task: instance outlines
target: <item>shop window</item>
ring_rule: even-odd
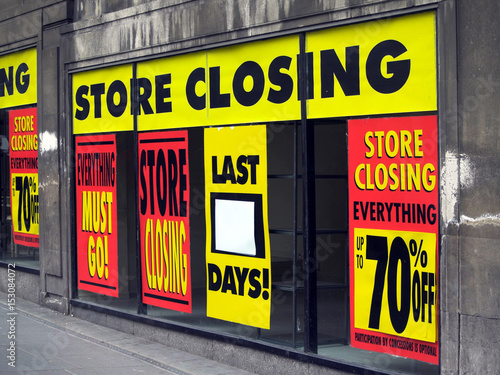
[[[25,170],[15,175],[11,175],[11,151],[9,115],[9,110],[0,110],[0,261],[34,269],[39,269],[39,246],[29,246],[30,243],[38,242],[38,229],[31,230],[36,235],[31,235],[26,229],[26,223],[29,227],[33,221],[38,225],[38,191],[33,177],[34,173],[24,173]],[[35,166],[37,158],[29,155],[30,165]],[[13,217],[18,219],[17,227],[21,226],[20,230],[16,231],[13,224]],[[36,155],[35,143],[29,147]],[[15,110],[17,111],[27,111],[31,113],[37,109]],[[19,151],[21,159],[24,159],[24,151]],[[14,203],[10,198],[14,189]],[[13,212],[17,206],[17,211]],[[18,165],[26,165],[22,163]]]
[[[332,345],[347,344],[348,330],[348,293],[347,218],[347,125],[346,121],[322,120],[316,120],[310,125],[314,125],[315,181],[316,195],[316,256],[318,340],[318,347],[327,347]]]
[[[261,330],[260,336],[264,340],[279,343],[296,348],[304,348],[304,278],[309,277],[304,271],[303,238],[303,225],[301,127],[296,123],[292,125],[283,126],[282,132],[268,134],[269,174],[268,182],[269,194],[269,214],[274,296],[270,330]],[[318,339],[320,345],[347,343],[347,297],[348,293],[347,276],[346,238],[347,232],[347,171],[346,122],[318,122],[310,125],[315,127],[316,210],[317,232],[317,281]]]
[[[87,270],[83,267],[78,268],[77,276],[79,288],[78,293],[78,298],[84,301],[91,302],[136,313],[137,309],[137,301],[136,222],[136,205],[135,172],[133,168],[135,155],[135,149],[134,136],[132,132],[119,132],[111,135],[111,139],[115,139],[116,152],[111,166],[116,168],[116,196],[108,200],[108,208],[116,203],[116,217],[109,218],[107,211],[104,216],[111,221],[117,220],[116,227],[117,252],[116,263],[102,266],[108,268],[107,280],[115,279],[116,283],[106,285],[105,276],[99,277],[99,266],[104,261],[100,255],[112,250],[106,247],[101,251],[97,243],[104,236],[98,231],[90,231],[94,247],[89,245],[86,237],[85,245],[77,249],[78,259],[82,260],[81,256],[88,257],[90,247],[91,260],[85,258],[85,264],[89,264],[88,268],[95,267],[95,270]],[[83,172],[78,177],[78,171],[82,171],[85,163],[78,159],[79,155],[94,157],[104,154],[104,142],[98,141],[103,137],[99,135],[87,135],[83,137],[76,135],[75,140],[77,152],[76,181],[85,187],[83,194],[94,191],[99,194],[103,188],[96,187],[94,182],[86,184],[80,180],[86,177]],[[82,229],[82,212],[77,212],[77,231]],[[95,280],[89,281],[88,273],[93,273]],[[107,294],[106,290],[116,291],[115,295]],[[109,186],[111,183],[100,183],[101,186]],[[100,218],[102,211],[93,216]],[[80,151],[78,147],[90,147]],[[108,228],[105,228],[104,233],[109,233]],[[115,236],[112,232],[109,236]]]
[[[412,209],[427,192],[429,215],[434,214],[438,203],[436,128],[437,116],[411,119],[406,115],[391,119],[380,117],[392,114],[435,111],[435,14],[423,13],[376,23],[384,32],[366,36],[363,23],[305,33],[270,42],[280,44],[280,55],[267,61],[270,74],[285,60],[292,63],[275,71],[283,80],[284,103],[263,99],[260,63],[241,62],[234,75],[226,73],[245,52],[253,60],[257,45],[248,44],[115,68],[116,80],[109,83],[108,94],[119,87],[123,76],[139,89],[135,94],[139,107],[126,110],[128,95],[121,95],[123,102],[111,104],[112,117],[122,117],[116,124],[123,132],[112,135],[116,151],[116,186],[117,262],[114,271],[119,283],[79,289],[78,298],[214,332],[271,343],[294,350],[368,368],[381,368],[408,373],[435,373],[439,371],[438,311],[436,282],[429,284],[429,275],[437,276],[437,257],[432,265],[423,260],[423,254],[437,254],[437,222],[422,229],[419,220],[436,220],[416,214],[416,227],[408,226]],[[420,282],[420,274],[428,287],[426,305],[435,307],[433,326],[420,323],[418,311],[412,315],[415,325],[402,335],[401,322],[408,315],[411,292],[414,311],[426,288]],[[76,74],[77,121],[89,104],[84,97],[89,79],[101,87],[104,76],[113,77],[111,70]],[[184,224],[179,232],[189,249],[173,258],[167,252],[180,250],[176,244],[166,243],[166,233]],[[424,240],[421,262],[412,261],[412,282],[405,276],[405,288],[397,288],[399,274],[411,256],[417,258]],[[77,250],[93,268],[96,261],[102,272],[103,258],[89,246]],[[411,75],[394,87],[390,69],[408,66],[411,58]],[[258,158],[267,159],[258,182],[246,184],[251,173],[254,177]],[[88,121],[83,131],[99,132],[110,123]],[[381,62],[394,46],[405,47],[400,57]],[[165,214],[165,200],[179,202],[179,212]],[[424,149],[429,162],[414,167],[407,158],[420,158]],[[253,77],[253,89],[243,86],[242,73]],[[382,294],[385,302],[384,328],[379,327]],[[176,287],[166,291],[165,282],[175,281],[167,269],[176,273]],[[264,258],[255,248],[264,231]],[[195,87],[207,78],[208,93],[203,94]],[[275,44],[269,44],[261,53],[274,52]],[[398,308],[397,298],[405,299],[405,310]],[[420,181],[422,167],[429,179]],[[152,209],[164,205],[160,215]],[[255,104],[248,94],[258,94]],[[410,268],[405,266],[403,275],[410,275]],[[102,291],[115,288],[115,295]],[[99,282],[83,280],[88,286]],[[188,103],[181,103],[188,91]],[[376,318],[367,319],[367,310]],[[425,30],[417,34],[403,31]],[[259,41],[260,48],[269,42]],[[252,74],[249,66],[258,67]]]
[[[301,158],[299,151],[301,137],[299,121],[292,123],[274,123],[268,127],[267,149],[268,153],[269,226],[272,263],[272,297],[271,322],[269,330],[260,330],[260,339],[277,343],[296,348],[303,346],[304,321],[303,292],[301,276],[303,253],[302,248],[303,230],[302,207],[302,193]]]

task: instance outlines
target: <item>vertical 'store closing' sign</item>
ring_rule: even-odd
[[[192,308],[190,258],[189,211],[189,176],[188,153],[188,131],[172,131],[168,132],[140,133],[138,138],[139,170],[139,199],[142,277],[142,297],[144,303],[174,310],[190,313]]]
[[[398,355],[439,364],[438,321],[438,259],[437,255],[438,217],[437,116],[410,117],[351,120],[349,124],[349,177],[351,293],[351,342],[355,347]]]
[[[97,293],[118,297],[117,221],[116,176],[116,143],[114,134],[109,135],[81,136],[75,137],[76,153],[76,194],[77,216],[77,250],[78,272],[78,288]]]

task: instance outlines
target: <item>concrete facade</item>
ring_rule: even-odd
[[[166,329],[159,329],[143,322],[131,322],[124,318],[71,306],[72,276],[73,221],[71,176],[73,169],[69,72],[187,52],[327,26],[332,26],[426,9],[437,9],[438,73],[438,106],[439,126],[441,243],[440,256],[440,373],[445,374],[497,373],[500,365],[497,349],[500,338],[500,255],[500,173],[497,165],[500,151],[500,26],[496,19],[500,11],[500,3],[494,0],[465,1],[461,0],[289,0],[208,0],[128,1],[82,0],[67,1],[49,0],[27,1],[3,0],[0,15],[0,54],[37,45],[39,80],[38,87],[40,218],[40,274],[18,272],[18,296],[65,313],[71,313],[106,326],[148,338],[157,335],[157,340],[183,343],[179,348],[258,373],[327,373],[327,368],[252,349]],[[0,271],[0,290],[7,291],[6,274]]]

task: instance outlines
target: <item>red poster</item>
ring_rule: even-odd
[[[411,358],[435,364],[439,364],[438,319],[438,221],[438,189],[437,116],[407,117],[351,120],[348,125],[349,167],[349,190],[351,343],[353,347]]]
[[[78,288],[84,290],[115,297],[119,295],[118,284],[117,233],[116,142],[114,133],[104,135],[82,136],[75,137],[76,156],[75,160],[76,180],[77,255],[78,273]]]
[[[14,110],[9,112],[9,144],[11,187],[11,211],[13,230],[13,243],[33,247],[39,247],[38,174],[37,108],[27,108],[29,109]]]
[[[189,190],[188,144],[187,131],[140,133],[138,137],[139,172],[139,203],[142,282],[142,298],[144,303],[174,310],[190,313],[192,308],[190,258],[189,211]]]

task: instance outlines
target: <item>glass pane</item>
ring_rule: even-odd
[[[347,236],[344,234],[324,234],[317,236],[317,248],[316,252],[318,268],[317,271],[318,286],[323,283],[332,284],[347,284],[347,253],[346,240]]]
[[[292,175],[294,172],[294,158],[295,160],[294,151],[295,147],[294,142],[294,124],[272,123],[267,126],[267,138],[268,146],[267,150],[268,154],[268,175]]]
[[[318,175],[324,175],[328,174],[343,175],[347,175],[347,163],[346,126],[346,122],[328,123],[321,122],[314,127],[315,149],[315,173]]]
[[[135,170],[129,166],[134,165],[134,138],[132,132],[116,133],[116,183],[117,225],[118,251],[117,255],[118,263],[118,297],[112,297],[80,289],[78,291],[78,297],[83,300],[133,312],[137,312],[137,285],[136,244],[136,226]],[[77,251],[82,251],[82,249],[77,249]]]
[[[272,297],[271,322],[271,330],[261,330],[261,339],[267,341],[297,348],[303,347],[304,319],[304,307],[303,303],[304,299],[304,295],[302,290],[295,291],[295,298],[293,291],[287,289],[273,288]],[[292,313],[295,307],[295,314]]]
[[[347,230],[347,181],[343,179],[316,179],[316,221],[317,229],[324,230]]]
[[[348,313],[346,296],[347,290],[339,289],[327,289],[323,290],[318,290],[318,345],[347,344],[348,321],[347,316]]]
[[[270,229],[280,229],[293,230],[294,226],[294,181],[292,178],[280,179],[273,178],[268,180],[268,199],[269,225]],[[302,226],[302,196],[301,198],[302,191],[301,180],[298,180],[297,185],[297,210],[297,224],[299,230]]]
[[[272,262],[272,282],[279,282],[290,281],[293,277],[293,273],[294,241],[293,234],[271,234],[270,235],[271,256]]]

